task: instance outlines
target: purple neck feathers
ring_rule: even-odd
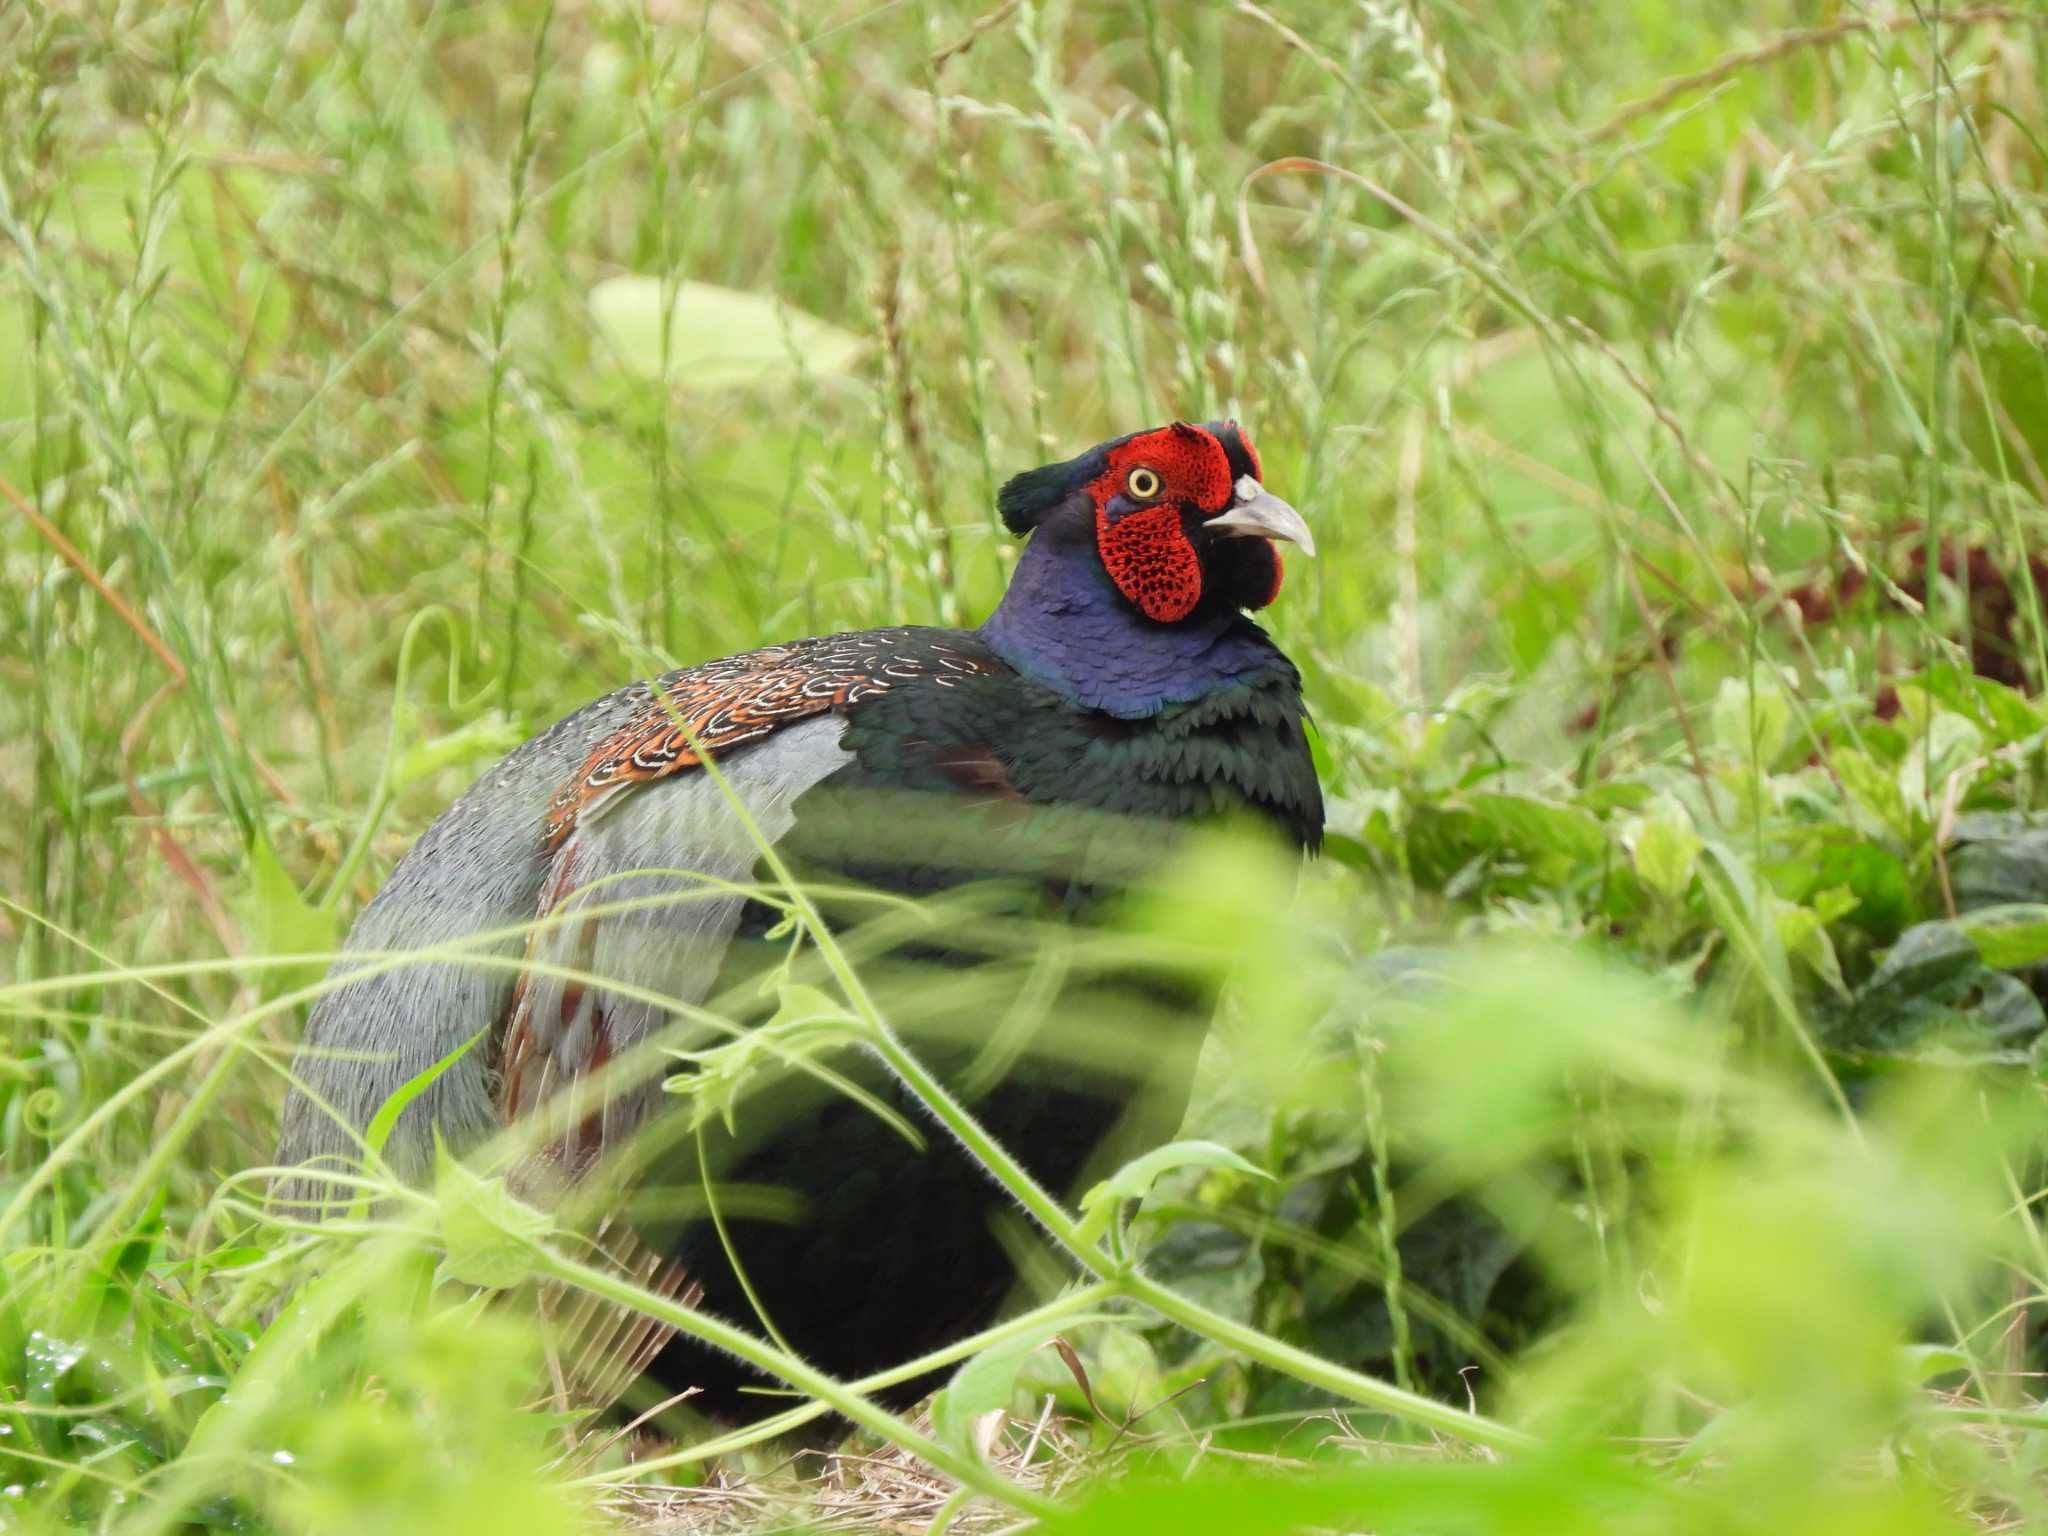
[[[1146,619],[1115,590],[1093,547],[1092,529],[1046,524],[1036,532],[1022,554],[1002,600],[977,634],[1006,664],[1083,706],[1123,718],[1142,718],[1272,667],[1282,658],[1262,631],[1230,606],[1203,604],[1184,621],[1169,626]]]

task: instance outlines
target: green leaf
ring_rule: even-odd
[[[1850,994],[1825,924],[1827,919],[1819,910],[1769,897],[1780,943],[1786,953],[1801,960],[1838,996],[1847,998]]]
[[[1435,883],[1447,882],[1478,858],[1521,864],[1536,885],[1562,885],[1588,870],[1598,870],[1609,849],[1607,830],[1598,819],[1575,806],[1512,793],[1469,794],[1450,804],[1417,806],[1410,832],[1410,854],[1418,878]]]
[[[309,955],[318,957],[304,964],[285,967],[264,967],[252,973],[252,980],[267,999],[318,981],[337,942],[337,915],[305,901],[267,837],[259,833],[249,849],[249,882],[233,906],[251,956]]]
[[[374,1286],[393,1286],[385,1295],[403,1295],[406,1288],[392,1268],[392,1250],[389,1244],[365,1244],[344,1250],[333,1267],[319,1270],[293,1289],[288,1305],[280,1306],[236,1367],[232,1387],[202,1412],[182,1453],[189,1462],[232,1461],[246,1455],[250,1435],[276,1418],[302,1384],[311,1351],[349,1317],[362,1315],[364,1295]],[[415,1262],[410,1249],[403,1264]]]
[[[784,981],[777,986],[778,1004],[776,1012],[764,1027],[773,1028],[801,1025],[853,1025],[857,1022],[844,1006],[820,988],[803,983]]]
[[[1745,763],[1753,759],[1766,769],[1780,756],[1789,733],[1791,714],[1789,700],[1775,681],[1759,673],[1747,683],[1737,678],[1723,678],[1711,714],[1717,743]]]
[[[1956,903],[1966,910],[2010,904],[2048,901],[2048,830],[2029,816],[2008,813],[1971,815],[1959,818],[1948,862]]]
[[[2022,741],[2048,727],[2048,720],[2019,692],[1990,678],[1979,676],[1953,664],[1943,663],[1930,666],[1911,680],[1929,695],[1992,733],[1999,745]]]
[[[1224,1167],[1267,1180],[1273,1176],[1228,1147],[1211,1141],[1187,1140],[1169,1143],[1128,1162],[1108,1178],[1094,1185],[1081,1199],[1082,1227],[1090,1241],[1104,1230],[1119,1201],[1141,1199],[1162,1175],[1182,1167]]]
[[[493,709],[452,731],[414,744],[401,755],[393,769],[389,788],[395,793],[443,769],[501,757],[525,738],[523,729],[500,712]]]
[[[1579,803],[1587,810],[1597,815],[1619,812],[1643,812],[1655,801],[1668,801],[1670,797],[1657,794],[1650,785],[1635,780],[1614,780],[1588,786],[1579,797]]]
[[[1924,731],[1914,736],[1897,774],[1901,796],[1908,805],[1929,808],[1940,805],[1950,776],[1963,773],[1966,781],[1983,752],[1983,733],[1969,720],[1948,710],[1935,710]]]
[[[1854,904],[1843,908],[1837,896],[1835,908],[1823,910],[1823,919],[1831,923],[1844,916],[1885,945],[1893,941],[1912,918],[1909,883],[1904,865],[1897,856],[1866,841],[1832,840],[1822,847],[1816,864],[1809,856],[1805,867],[1812,873],[1801,896],[1810,904],[1821,910],[1824,892],[1843,892]]]
[[[1681,901],[1691,887],[1702,842],[1682,808],[1668,798],[1659,796],[1633,826],[1631,854],[1635,871],[1644,885],[1668,901]]]
[[[845,1007],[819,988],[782,978],[777,981],[778,1009],[768,1021],[720,1045],[701,1051],[679,1051],[677,1057],[694,1065],[694,1071],[670,1075],[662,1084],[665,1092],[687,1096],[692,1101],[692,1128],[720,1121],[729,1132],[736,1129],[738,1107],[759,1078],[787,1069],[792,1056],[816,1057],[863,1038],[862,1025]],[[920,1147],[923,1140],[894,1111],[848,1083],[845,1089]]]
[[[486,1177],[469,1170],[437,1140],[436,1195],[445,1255],[443,1268],[450,1277],[463,1283],[487,1289],[506,1289],[520,1284],[535,1272],[541,1243],[554,1227],[547,1214],[517,1199],[500,1177]]]
[[[1923,1384],[1938,1377],[1972,1370],[1972,1362],[1966,1354],[1952,1346],[1936,1345],[1913,1345],[1903,1347],[1900,1352],[1907,1378],[1915,1384]]]
[[[1627,1530],[1690,1531],[1715,1527],[1675,1483],[1662,1483],[1604,1450],[1573,1445],[1494,1462],[1462,1462],[1452,1457],[1420,1458],[1368,1466],[1316,1466],[1276,1476],[1270,1468],[1213,1458],[1182,1479],[1139,1476],[1104,1480],[1043,1526],[1048,1536],[1295,1536],[1317,1530],[1505,1536],[1509,1533],[1613,1533]],[[1902,1520],[1882,1524],[1882,1536],[1913,1527]],[[1935,1522],[1930,1531],[1946,1536],[1956,1526]],[[1867,1529],[1867,1525],[1833,1524],[1831,1531]],[[1910,1513],[1922,1517],[1925,1498]]]
[[[680,387],[697,392],[713,392],[788,381],[798,377],[837,375],[849,370],[866,346],[861,338],[768,296],[686,280],[676,290],[672,307],[667,377]],[[629,275],[607,279],[593,287],[588,302],[599,330],[627,371],[646,377],[662,377],[662,282],[652,277]]]
[[[1526,796],[1501,793],[1468,796],[1465,804],[1500,840],[1501,844],[1526,852],[1552,852],[1574,860],[1598,860],[1607,848],[1607,835],[1597,819],[1576,807]]]
[[[1417,766],[1446,765],[1453,754],[1486,744],[1485,724],[1515,693],[1505,679],[1477,675],[1458,684],[1436,709],[1430,712],[1411,756]]]
[[[1985,965],[2004,971],[2048,963],[2048,904],[2016,903],[1983,908],[1960,916],[1955,922],[1970,939]]]
[[[1743,953],[1767,981],[1783,988],[1790,981],[1787,959],[1775,920],[1764,922],[1763,904],[1771,899],[1768,891],[1762,891],[1748,862],[1722,841],[1712,840],[1703,844],[1711,876],[1703,871],[1702,884],[1716,921],[1739,953]]]
[[[437,1061],[400,1085],[378,1109],[366,1129],[364,1138],[368,1157],[372,1160],[380,1158],[401,1113],[427,1088],[492,1031],[488,1024]],[[370,1194],[366,1188],[357,1198],[351,1216],[357,1220],[366,1213]]]
[[[134,1293],[157,1256],[163,1236],[162,1213],[168,1197],[168,1186],[158,1185],[146,1209],[123,1236],[100,1255],[74,1303],[87,1335],[103,1337],[112,1335],[126,1322],[133,1308]]]
[[[930,1409],[934,1430],[942,1441],[975,1456],[974,1422],[993,1410],[1009,1407],[1015,1393],[1018,1375],[1027,1358],[1043,1347],[1067,1325],[1055,1322],[1016,1338],[992,1346],[968,1358],[933,1400]]]
[[[1030,1402],[1039,1403],[1049,1396],[1074,1414],[1085,1413],[1112,1431],[1136,1421],[1138,1415],[1160,1404],[1169,1392],[1157,1353],[1133,1320],[1127,1316],[1091,1326],[1071,1326],[1064,1332],[1071,1354],[1050,1351],[1031,1354],[1021,1364],[1017,1384]]]
[[[1853,1006],[1839,1011],[1828,1031],[1835,1045],[1848,1050],[1896,1055],[1930,1048],[1972,1054],[2022,1051],[2048,1027],[2041,1005],[2023,981],[1988,965],[1979,940],[1956,921],[1931,921],[1906,929],[1856,995]],[[1991,915],[1991,922],[1980,925],[1982,944],[2001,959],[2022,963],[2038,949],[2043,908],[1971,914],[1971,922]]]
[[[1915,841],[1918,818],[1901,791],[1897,778],[1863,752],[1852,748],[1839,748],[1829,756],[1830,767],[1848,795],[1853,807],[1862,811],[1884,832],[1903,842]]]
[[[1378,875],[1381,866],[1371,846],[1361,839],[1342,832],[1325,831],[1323,853],[1346,867],[1367,875]]]

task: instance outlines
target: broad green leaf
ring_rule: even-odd
[[[1410,830],[1410,855],[1419,878],[1444,882],[1478,858],[1522,865],[1537,885],[1558,885],[1599,866],[1609,850],[1608,833],[1599,820],[1575,806],[1507,792],[1465,795],[1451,804],[1418,806]]]
[[[489,1289],[504,1289],[518,1285],[535,1273],[538,1246],[553,1229],[548,1215],[514,1197],[502,1177],[485,1177],[470,1170],[437,1143],[436,1195],[445,1254],[445,1272],[462,1283]]]
[[[970,1454],[976,1454],[973,1430],[975,1421],[988,1412],[1008,1406],[1012,1401],[1020,1368],[1029,1356],[1043,1347],[1068,1324],[1056,1322],[983,1350],[963,1362],[946,1385],[933,1399],[930,1410],[934,1429],[940,1439]]]
[[[1860,750],[1844,747],[1830,753],[1829,764],[1851,800],[1853,808],[1862,811],[1886,833],[1903,841],[1913,841],[1917,824],[1915,812],[1901,791],[1897,778]]]
[[[1803,962],[1838,996],[1847,998],[1850,994],[1822,913],[1814,909],[1770,897],[1779,940],[1785,952]]]
[[[1995,680],[1970,673],[1952,664],[1942,663],[1928,667],[1914,679],[1927,694],[1991,732],[2000,745],[2028,739],[2048,725],[2048,719],[2019,692]]]
[[[1084,1215],[1083,1229],[1091,1239],[1103,1231],[1118,1201],[1143,1198],[1157,1180],[1167,1172],[1184,1167],[1224,1167],[1267,1180],[1273,1176],[1228,1147],[1211,1141],[1188,1140],[1169,1143],[1130,1161],[1086,1192],[1079,1202]]]
[[[687,280],[677,287],[672,308],[667,376],[679,387],[703,393],[791,380],[801,375],[824,376],[847,372],[865,348],[863,339],[769,296]],[[593,287],[588,301],[598,328],[628,371],[647,377],[662,377],[662,283],[654,277],[630,275],[607,279]]]
[[[1169,1393],[1157,1352],[1128,1315],[1097,1325],[1063,1330],[1074,1356],[1071,1361],[1053,1349],[1032,1354],[1021,1363],[1017,1386],[1032,1402],[1043,1402],[1048,1395],[1076,1413],[1086,1412],[1106,1427],[1134,1424],[1147,1428],[1150,1422],[1136,1417],[1161,1403]]]
[[[1467,1536],[1572,1532],[1577,1536],[1616,1536],[1622,1532],[1701,1532],[1750,1526],[1755,1496],[1750,1490],[1690,1492],[1676,1480],[1658,1480],[1605,1449],[1567,1445],[1489,1462],[1440,1455],[1374,1464],[1280,1469],[1216,1457],[1205,1462],[1193,1475],[1172,1480],[1143,1476],[1104,1480],[1043,1527],[1050,1536],[1297,1536],[1307,1532],[1450,1533]],[[1897,1536],[1908,1531],[1940,1536],[1963,1529],[1928,1496],[1907,1497],[1887,1485],[1875,1497],[1856,1500],[1842,1522],[1828,1524],[1826,1536],[1857,1530],[1867,1536]],[[1849,1506],[1852,1495],[1836,1494],[1831,1505]]]
[[[1501,793],[1467,796],[1466,804],[1489,826],[1521,849],[1554,851],[1574,858],[1590,860],[1600,858],[1607,846],[1606,834],[1597,819],[1575,807],[1532,797]]]
[[[1579,797],[1579,804],[1592,813],[1605,814],[1616,812],[1646,812],[1653,802],[1666,801],[1671,797],[1660,795],[1649,785],[1637,780],[1612,780],[1588,786]]]
[[[1428,714],[1411,758],[1419,766],[1438,764],[1453,752],[1468,752],[1485,744],[1484,725],[1514,693],[1505,679],[1481,676],[1465,680],[1455,687],[1440,707]]]
[[[1936,710],[1936,696],[1926,689],[1911,682],[1902,680],[1895,684],[1893,690],[1898,709],[1897,724],[1909,739],[1924,735]]]
[[[1836,838],[1824,845],[1816,862],[1806,861],[1812,877],[1802,894],[1831,923],[1846,916],[1882,943],[1891,943],[1912,917],[1909,883],[1903,862],[1894,854],[1868,841]],[[1821,906],[1827,892],[1842,892],[1831,910]],[[1852,900],[1854,905],[1840,906],[1842,899]]]
[[[856,1022],[843,1005],[819,988],[803,983],[784,981],[778,987],[778,1008],[765,1027],[770,1028],[805,1025],[853,1026]]]
[[[1938,1377],[1972,1370],[1972,1362],[1969,1356],[1952,1346],[1938,1345],[1912,1345],[1901,1348],[1901,1358],[1908,1379],[1920,1385]]]
[[[1843,1048],[1892,1054],[1909,1053],[1930,1045],[1952,1052],[1995,1053],[2024,1049],[2048,1027],[2040,1002],[2020,979],[1988,965],[1978,937],[1965,931],[1961,922],[1931,920],[1905,930],[1858,992],[1853,1007],[1843,1011],[1829,1032]],[[1992,919],[1980,925],[1982,944],[2001,959],[2021,963],[2039,955],[2042,921],[2048,908],[2035,907],[1971,915],[1971,920]]]
[[[1957,906],[1967,910],[2011,904],[2048,901],[2048,828],[2021,814],[1967,816],[1959,819],[1947,861]]]
[[[866,1038],[865,1027],[845,1007],[819,988],[782,978],[776,982],[777,1011],[768,1021],[710,1049],[673,1053],[695,1070],[671,1074],[663,1081],[663,1091],[690,1098],[693,1129],[720,1120],[729,1132],[736,1131],[739,1106],[761,1079],[802,1067],[872,1113],[911,1146],[922,1150],[926,1142],[919,1129],[876,1095],[833,1068],[825,1058],[837,1050]]]
[[[1950,776],[1960,773],[1968,780],[1983,751],[1983,735],[1976,725],[1964,717],[1947,710],[1935,710],[1924,731],[1914,734],[1898,773],[1899,790],[1906,804],[1918,807],[1931,816],[1942,802]]]
[[[1968,935],[1985,965],[2001,970],[2018,969],[2048,962],[2048,904],[2016,903],[1985,908],[1959,916],[1955,923]]]
[[[1738,678],[1723,678],[1711,713],[1716,741],[1732,754],[1747,763],[1753,758],[1767,769],[1782,752],[1790,729],[1791,709],[1783,690],[1775,681],[1760,674],[1747,683]]]
[[[337,915],[305,901],[266,836],[259,834],[249,849],[249,882],[233,906],[252,956],[310,955],[323,957],[334,950],[337,940]],[[288,967],[265,967],[252,977],[267,998],[317,981],[327,962],[318,958],[303,965]]]
[[[1645,808],[1645,815],[1634,824],[1630,850],[1636,874],[1648,888],[1670,901],[1682,900],[1691,886],[1702,842],[1682,808],[1662,795]]]

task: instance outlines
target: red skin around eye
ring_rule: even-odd
[[[1233,485],[1228,459],[1220,442],[1206,430],[1183,423],[1132,438],[1109,453],[1109,468],[1092,485],[1098,508],[1124,489],[1130,472],[1141,465],[1160,475],[1163,487],[1157,499],[1162,502],[1193,503],[1205,514],[1221,513],[1232,497]]]
[[[1182,529],[1179,508],[1190,503],[1209,516],[1229,505],[1234,489],[1228,459],[1220,442],[1207,431],[1183,423],[1133,438],[1110,452],[1108,468],[1090,487],[1097,510],[1098,549],[1104,565],[1121,592],[1153,621],[1170,624],[1188,616],[1202,596],[1200,561]],[[1155,502],[1111,521],[1107,509],[1112,499],[1126,491],[1130,473],[1140,465],[1155,472],[1163,483]]]

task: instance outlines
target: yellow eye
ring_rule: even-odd
[[[1129,494],[1138,499],[1149,499],[1159,494],[1161,487],[1161,480],[1157,473],[1148,468],[1140,467],[1133,469],[1127,480],[1127,487]]]

